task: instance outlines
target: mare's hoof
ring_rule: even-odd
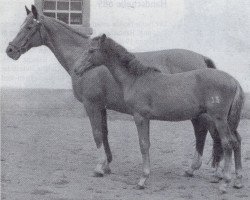
[[[139,185],[138,184],[134,187],[136,188],[134,189],[141,190],[145,189],[145,186]]]
[[[184,174],[185,177],[193,177],[194,176],[193,172],[189,171],[191,170],[186,170]]]
[[[242,180],[236,179],[233,186],[234,188],[239,189],[243,188],[244,186],[242,182]]]
[[[103,177],[104,175],[104,174],[100,172],[96,172],[96,170],[93,174],[93,177]]]
[[[104,171],[105,174],[111,174],[111,169],[109,168],[105,168]]]

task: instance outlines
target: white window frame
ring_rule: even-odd
[[[83,16],[83,0],[75,1],[67,0],[44,0],[44,2],[43,3],[46,1],[56,2],[54,3],[56,3],[55,8],[55,10],[52,10],[44,9],[44,4],[43,4],[43,8],[42,9],[43,13],[55,13],[55,19],[58,19],[57,16],[58,13],[65,13],[69,14],[68,25],[75,26],[82,26],[83,24],[83,18],[81,21],[82,23],[80,24],[73,24],[69,23],[71,22],[71,13],[76,14],[81,14],[82,18]],[[69,10],[58,10],[57,7],[57,3],[60,2],[64,2],[62,1],[69,2]],[[71,10],[71,2],[81,2],[82,6],[82,10]]]

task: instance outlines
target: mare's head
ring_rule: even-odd
[[[22,26],[21,26],[20,30],[12,42],[10,42],[8,48],[7,46],[6,52],[9,57],[15,60],[16,60],[23,54],[33,47],[36,47],[42,45],[44,41],[43,40],[43,36],[41,30],[42,25],[40,21],[40,17],[35,6],[33,4],[31,12],[25,5],[26,13],[27,11],[27,16]]]
[[[76,66],[75,70],[74,70],[77,75],[81,75],[85,72],[96,67],[103,65],[105,65],[106,62],[108,58],[107,50],[107,40],[108,40],[105,34],[101,35],[103,36],[94,37],[96,38],[91,39],[89,47],[85,52],[83,61],[80,66]]]

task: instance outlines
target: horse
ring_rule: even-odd
[[[220,186],[221,192],[226,192],[226,189],[231,179],[231,170],[232,150],[234,150],[235,156],[235,161],[236,179],[242,180],[241,170],[242,168],[240,154],[241,150],[240,141],[240,136],[237,130],[240,116],[240,112],[236,114],[231,111],[236,106],[242,109],[244,94],[239,82],[231,76],[223,71],[210,69],[202,69],[186,72],[174,74],[164,74],[159,69],[152,66],[145,66],[130,52],[110,38],[103,34],[92,39],[90,43],[89,49],[85,54],[84,65],[78,66],[75,70],[77,74],[81,75],[85,72],[102,65],[106,66],[121,88],[123,93],[125,103],[130,107],[137,128],[143,164],[143,174],[140,179],[138,185],[139,188],[144,188],[147,180],[150,174],[150,160],[149,151],[150,145],[149,126],[150,120],[175,121],[194,120],[198,118],[202,115],[206,115],[214,125],[222,146],[224,155],[223,182]]]
[[[75,67],[80,65],[84,61],[83,53],[88,48],[90,37],[82,33],[62,22],[53,18],[48,17],[38,13],[36,7],[32,5],[31,11],[25,6],[27,16],[20,30],[12,42],[10,42],[6,50],[7,55],[14,60],[18,60],[20,56],[34,47],[38,47],[43,45],[49,48],[64,68],[71,78],[74,96],[84,105],[91,124],[94,140],[96,144],[99,157],[94,172],[94,176],[103,176],[111,171],[109,165],[112,160],[112,155],[108,139],[107,113],[107,109],[114,110],[122,113],[133,114],[124,101],[122,93],[118,84],[105,66],[102,66],[85,73],[80,78],[74,71]],[[211,59],[199,54],[188,50],[180,49],[171,49],[158,51],[135,53],[135,55],[142,63],[155,66],[165,73],[171,74],[203,68],[216,68]],[[204,116],[191,121],[194,128],[196,141],[196,145],[194,157],[192,163],[186,173],[189,176],[193,176],[194,171],[200,168],[202,161],[202,156],[206,137],[210,124]],[[213,160],[212,164],[217,170],[221,159],[221,148],[220,141],[215,132],[210,128],[211,135],[214,140],[213,153]],[[215,173],[215,183],[220,179]]]

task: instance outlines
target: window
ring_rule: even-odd
[[[79,13],[71,13],[70,16],[70,24],[82,24],[82,15]]]
[[[43,11],[44,15],[55,18],[64,22],[67,24],[72,25],[80,25],[82,24],[82,20],[83,0],[44,0],[43,9]]]

